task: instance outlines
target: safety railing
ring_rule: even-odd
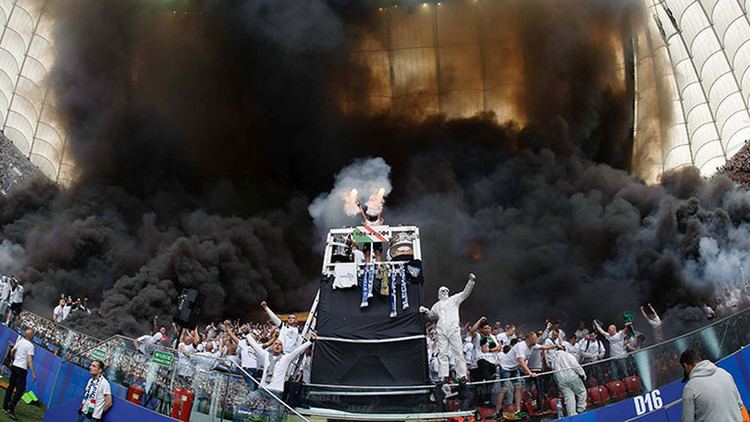
[[[299,406],[357,413],[430,413],[474,409],[480,404],[493,409],[515,410],[516,394],[520,395],[521,410],[533,415],[555,414],[560,392],[553,372],[544,372],[533,378],[527,377],[470,382],[464,388],[452,383],[445,389],[430,385],[394,387],[336,386],[291,384],[291,394],[285,397],[277,397],[256,388],[257,382],[234,362],[193,355],[189,358],[179,355],[175,349],[155,347],[142,353],[136,349],[133,339],[117,336],[102,341],[66,328],[26,311],[20,315],[15,324],[18,328],[30,326],[36,330],[36,342],[64,359],[56,377],[50,406],[80,396],[88,379],[87,367],[94,359],[103,360],[107,368],[105,376],[121,388],[121,395],[164,415],[178,415],[186,411],[194,415],[201,415],[200,420],[259,420],[291,417],[299,418],[284,402]],[[688,347],[698,350],[701,355],[715,361],[723,358],[750,343],[750,309],[746,309],[702,328],[667,341],[629,354],[622,359],[608,359],[583,365],[587,377],[585,383],[588,394],[587,409],[593,408],[648,392],[682,377],[679,355]],[[497,400],[502,390],[503,403],[498,406]]]
[[[482,406],[489,409],[508,412],[520,410],[532,416],[556,416],[560,393],[555,372],[539,372],[536,377],[522,376],[511,378],[469,382],[465,387],[453,384],[440,388],[430,385],[398,387],[335,386],[310,384],[303,388],[303,401],[307,406],[353,413],[419,413],[470,410]],[[681,378],[682,369],[679,363],[679,356],[686,348],[693,348],[706,358],[714,361],[722,359],[750,343],[750,309],[746,309],[704,327],[656,345],[633,352],[622,358],[610,358],[582,365],[586,377],[584,384],[587,394],[586,410],[602,406],[642,394]],[[502,399],[502,403],[498,405],[498,399]]]

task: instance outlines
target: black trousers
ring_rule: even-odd
[[[496,369],[495,365],[483,359],[477,361],[480,380],[491,380],[495,379]],[[480,385],[477,396],[481,404],[489,402],[492,397],[493,384],[489,383]]]
[[[11,366],[11,373],[8,387],[5,394],[3,405],[3,409],[13,412],[16,405],[25,391],[27,374],[27,370],[22,368]]]

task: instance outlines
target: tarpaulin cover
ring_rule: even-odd
[[[311,382],[315,384],[358,385],[362,386],[379,385],[422,385],[428,382],[428,372],[426,350],[426,340],[422,338],[382,343],[364,343],[321,340],[316,343],[312,363]],[[407,274],[407,288],[410,308],[405,311],[401,309],[400,287],[397,303],[398,317],[390,318],[390,297],[379,295],[379,283],[375,282],[374,294],[366,308],[360,308],[361,291],[358,286],[347,289],[332,289],[332,278],[324,278],[321,283],[317,315],[316,331],[319,337],[356,340],[391,339],[414,336],[425,336],[424,317],[417,311],[422,302],[422,274]],[[420,263],[416,261],[411,263],[421,269]]]

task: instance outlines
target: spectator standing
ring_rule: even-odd
[[[10,304],[11,282],[10,277],[3,275],[0,279],[0,318],[2,318],[2,321],[6,321],[6,314],[9,310]]]
[[[34,333],[32,329],[25,329],[23,336],[19,336],[10,353],[12,353],[11,373],[8,387],[6,391],[3,403],[3,410],[12,420],[18,420],[14,412],[16,405],[25,391],[26,385],[27,371],[31,369],[32,377],[36,381],[36,375],[33,364],[34,346],[31,341],[34,337]]]
[[[11,278],[11,287],[12,285],[10,296],[10,309],[11,311],[7,321],[6,320],[6,325],[10,325],[14,321],[22,309],[23,300],[24,294],[24,289],[21,281],[15,278]]]
[[[103,416],[112,406],[112,397],[110,384],[103,375],[104,369],[103,361],[95,360],[90,365],[89,370],[91,377],[88,381],[84,391],[84,395],[82,401],[79,411],[78,422],[99,421]]]
[[[586,328],[586,324],[585,321],[579,321],[576,331],[575,330],[574,335],[577,339],[577,341],[581,341],[582,340],[589,334],[589,330]]]
[[[260,385],[265,388],[278,395],[283,393],[284,386],[287,371],[294,360],[316,341],[316,335],[313,333],[310,340],[304,343],[289,353],[284,353],[283,344],[280,339],[275,340],[270,351],[264,350],[260,344],[250,335],[247,339],[256,354],[263,362],[264,369],[262,375]]]
[[[743,406],[740,395],[731,374],[707,360],[701,360],[697,352],[692,349],[687,349],[681,354],[680,361],[684,371],[683,382],[687,382],[683,390],[682,399],[682,422],[712,422],[716,421],[729,422],[739,422],[743,421],[742,412]]]
[[[280,331],[279,338],[281,341],[285,351],[290,351],[294,349],[300,340],[300,335],[298,327],[298,322],[295,314],[289,314],[285,323],[268,307],[266,301],[261,302],[261,306],[268,315],[274,326],[278,327]]]
[[[65,302],[63,308],[63,316],[62,320],[64,320],[68,318],[72,309],[73,304],[72,297],[69,296]]]
[[[505,326],[505,331],[497,336],[497,339],[501,346],[510,345],[511,341],[516,337],[516,328],[514,324],[509,324]]]
[[[553,363],[554,376],[564,401],[568,417],[585,411],[586,405],[586,390],[583,382],[586,378],[586,375],[576,358],[572,354],[565,351],[558,351]]]
[[[476,352],[476,362],[479,378],[474,381],[483,381],[495,379],[498,361],[497,354],[502,351],[502,347],[496,338],[492,333],[492,326],[483,315],[471,328],[470,333],[472,338],[473,348]],[[491,396],[486,391],[492,385],[486,384],[481,387],[482,392],[479,395],[480,403],[489,403]]]
[[[65,301],[64,299],[60,299],[58,304],[53,310],[52,320],[56,323],[61,323],[64,319],[64,311],[63,309],[65,305]]]
[[[649,302],[648,306],[653,316],[651,317],[648,315],[646,313],[643,306],[640,307],[640,310],[643,316],[651,326],[653,330],[654,334],[654,339],[656,343],[660,343],[664,341],[663,333],[662,328],[662,320]]]
[[[614,358],[611,363],[612,376],[612,380],[623,378],[627,375],[627,364],[626,360],[627,356],[626,341],[626,333],[625,328],[619,331],[617,329],[615,325],[610,325],[607,331],[604,331],[598,323],[595,323],[595,328],[609,341],[610,347],[610,357]]]
[[[521,370],[527,375],[534,378],[538,375],[530,369],[527,362],[531,356],[533,349],[542,347],[536,344],[539,338],[536,333],[532,332],[526,335],[525,341],[520,341],[514,345],[508,353],[501,357],[500,365],[501,367],[501,379],[508,380],[501,384],[501,388],[496,401],[496,408],[497,416],[502,416],[502,409],[505,393],[509,392],[511,385],[513,386],[514,406],[514,417],[521,418],[527,417],[525,413],[521,411],[521,392],[524,380],[520,379],[521,374]]]

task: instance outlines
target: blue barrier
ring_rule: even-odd
[[[176,420],[131,403],[116,396],[113,400],[113,405],[109,411],[104,414],[103,421],[127,421],[150,422],[174,422]],[[80,404],[80,400],[72,400],[46,410],[43,420],[45,422],[76,421]]]
[[[49,407],[44,416],[44,421],[75,421],[77,417],[77,411],[86,384],[90,376],[88,370],[72,363],[64,361],[53,353],[35,344],[35,352],[33,361],[38,380],[34,381],[30,373],[27,376],[27,388],[34,391],[42,403]],[[156,422],[175,421],[173,419],[154,412],[126,401],[127,388],[116,383],[110,382],[113,396],[113,406],[104,419],[105,421],[136,420],[140,422]],[[9,345],[15,344],[18,334],[6,326],[0,323],[0,350],[5,351]]]
[[[681,418],[681,397],[684,384],[679,380],[655,389],[650,392],[572,417],[561,419],[561,421],[580,422],[603,422],[631,420],[641,422],[679,422]],[[750,348],[744,348],[718,362],[718,366],[728,371],[733,377],[744,403],[750,405],[750,373],[748,366],[748,360],[750,360]]]

